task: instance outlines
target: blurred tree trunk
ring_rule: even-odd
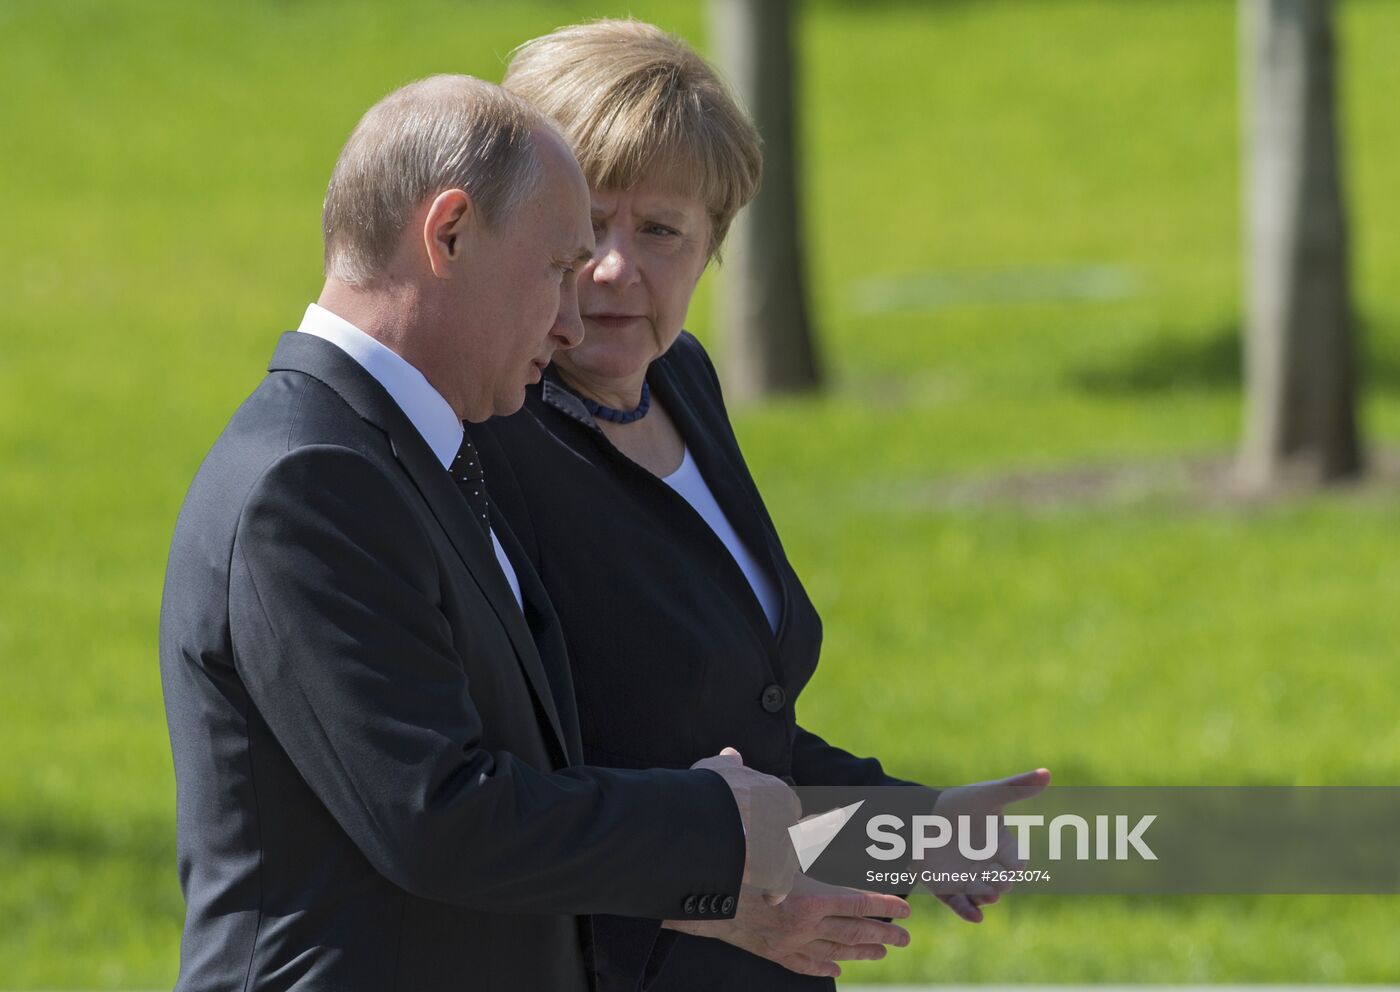
[[[1356,476],[1363,468],[1356,418],[1356,363],[1348,283],[1347,230],[1339,162],[1331,0],[1241,0],[1241,76],[1245,99],[1245,249],[1246,253],[1245,430],[1237,468],[1243,484],[1263,490],[1286,483],[1314,484]]]
[[[790,0],[710,0],[711,35],[719,64],[752,116],[765,143],[762,188],[753,202],[738,217],[729,235],[718,287],[717,314],[724,340],[725,390],[740,402],[769,394],[815,389],[820,383],[819,364],[805,296],[795,146],[796,129],[792,10]]]

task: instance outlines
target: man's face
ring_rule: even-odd
[[[583,333],[577,302],[577,275],[592,253],[594,240],[591,228],[589,192],[581,171],[562,141],[550,133],[537,138],[543,172],[537,193],[492,231],[482,231],[465,278],[470,298],[462,303],[472,311],[462,318],[472,329],[467,374],[473,378],[477,400],[466,419],[477,421],[516,412],[523,405],[525,385],[536,382],[556,350],[578,344]]]

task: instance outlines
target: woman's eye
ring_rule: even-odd
[[[654,235],[665,236],[676,236],[680,233],[672,228],[659,224],[646,224],[643,229],[645,233]]]

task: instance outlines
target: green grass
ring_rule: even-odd
[[[981,3],[809,2],[800,32],[805,72],[802,125],[812,289],[833,385],[823,398],[774,403],[736,417],[750,461],[827,625],[825,661],[800,705],[805,724],[908,775],[949,783],[1048,764],[1065,784],[1388,784],[1400,781],[1400,732],[1396,726],[1400,511],[1385,486],[1251,507],[1155,488],[1126,498],[950,499],[950,491],[1016,474],[1052,491],[1066,472],[1228,456],[1238,431],[1238,181],[1233,4],[1224,0]],[[329,166],[358,113],[395,84],[436,71],[468,71],[494,79],[513,44],[565,22],[625,9],[702,40],[704,11],[695,3],[248,2],[242,4],[0,0],[0,198],[8,233],[0,242],[0,462],[0,971],[0,987],[142,988],[173,982],[182,909],[173,863],[173,788],[154,651],[165,547],[184,488],[208,445],[319,285],[318,210]],[[923,903],[910,949],[847,972],[869,981],[1376,981],[1400,976],[1394,898],[1023,898],[1007,900],[977,929]],[[1348,178],[1355,238],[1356,288],[1372,373],[1364,417],[1374,444],[1400,440],[1400,121],[1388,104],[1400,84],[1400,7],[1376,0],[1341,6]],[[981,302],[877,314],[857,305],[864,280],[927,273],[979,279],[989,270],[1096,265],[1125,269],[1136,290],[1110,302]],[[702,297],[691,325],[718,343]]]

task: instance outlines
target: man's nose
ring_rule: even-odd
[[[584,328],[580,313],[577,292],[562,293],[561,303],[551,335],[556,339],[556,349],[571,349],[581,343],[584,337]]]

